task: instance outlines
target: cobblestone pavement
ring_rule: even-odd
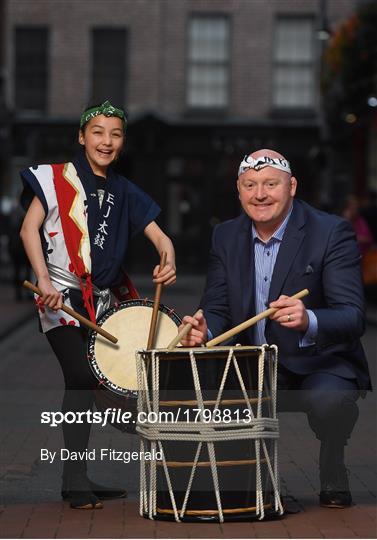
[[[59,500],[61,463],[46,464],[40,460],[40,448],[56,450],[63,446],[61,430],[39,424],[42,410],[59,410],[62,394],[62,376],[43,336],[38,333],[36,320],[31,314],[31,303],[26,301],[15,304],[9,291],[3,294],[0,325],[8,325],[0,344],[0,427],[0,538],[241,538],[259,537],[268,538],[376,538],[376,398],[374,393],[359,401],[360,417],[345,456],[350,472],[350,482],[355,504],[352,508],[344,510],[323,509],[318,506],[318,442],[314,438],[303,414],[288,413],[281,415],[279,451],[283,494],[295,497],[300,513],[286,515],[283,520],[267,522],[211,524],[195,523],[180,524],[145,520],[138,515],[138,463],[128,464],[117,462],[92,462],[89,466],[91,474],[96,480],[114,486],[125,486],[129,492],[128,500],[106,502],[103,511],[73,511]],[[194,312],[204,279],[194,276],[183,278],[180,284],[163,292],[162,301],[182,314]],[[100,428],[94,426],[91,443],[97,447],[126,451],[138,450],[137,436],[123,434],[110,427]],[[376,381],[375,354],[376,350],[375,327],[368,326],[364,339],[375,387]],[[138,284],[146,296],[153,297],[153,291],[141,277]]]

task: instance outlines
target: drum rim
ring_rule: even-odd
[[[98,333],[94,330],[90,330],[88,335],[87,354],[88,362],[92,372],[98,382],[97,388],[102,386],[108,390],[124,397],[137,400],[138,391],[124,388],[111,381],[101,370],[96,360],[94,351],[95,347],[95,339]],[[104,312],[98,320],[96,324],[101,327],[111,315],[123,309],[139,306],[153,308],[154,303],[152,300],[144,299],[132,299],[116,303]],[[182,320],[176,312],[165,305],[160,303],[159,306],[159,311],[169,316],[178,327]]]
[[[250,353],[256,353],[262,351],[263,349],[267,352],[271,352],[275,348],[275,345],[239,345],[219,346],[207,347],[203,346],[199,347],[176,347],[173,349],[162,348],[158,349],[141,349],[137,352],[147,354],[153,351],[157,352],[161,356],[174,355],[172,354],[183,355],[187,355],[191,352],[200,356],[207,355],[214,355],[224,353],[229,353],[231,349],[236,353],[241,353],[242,355],[246,355]]]

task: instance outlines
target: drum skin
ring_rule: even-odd
[[[114,344],[94,331],[90,332],[89,343],[89,359],[92,370],[100,382],[110,390],[120,395],[133,395],[137,398],[137,380],[135,355],[138,350],[146,348],[153,306],[153,302],[137,299],[123,302],[108,310],[102,315],[97,324],[118,339],[118,343]],[[181,321],[178,315],[160,303],[156,329],[155,348],[165,348],[177,334],[177,327]]]
[[[114,344],[94,331],[90,332],[88,342],[88,358],[90,366],[99,383],[96,393],[96,406],[102,411],[108,408],[115,408],[132,412],[136,420],[137,400],[136,351],[145,348],[147,344],[153,307],[153,301],[136,299],[119,303],[105,312],[98,321],[98,325],[118,339],[118,344]],[[181,319],[176,313],[160,303],[156,329],[155,348],[165,348],[177,334]],[[123,431],[135,432],[135,422],[131,421],[129,425],[117,424],[112,425]]]

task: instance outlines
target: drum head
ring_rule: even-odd
[[[112,391],[122,395],[134,394],[136,398],[138,387],[136,369],[136,351],[147,348],[148,335],[154,302],[137,299],[123,302],[105,312],[99,320],[97,324],[118,339],[117,345],[112,343],[95,332],[90,332],[89,341],[89,360],[91,367],[99,381]],[[177,334],[177,327],[181,321],[180,317],[160,303],[156,329],[155,348],[166,348],[169,343]]]

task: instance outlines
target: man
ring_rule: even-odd
[[[352,501],[344,460],[344,449],[358,416],[356,401],[362,393],[371,388],[366,359],[359,339],[364,330],[363,299],[359,252],[351,226],[343,219],[317,210],[303,202],[294,199],[298,182],[292,174],[289,163],[281,154],[271,150],[263,149],[246,156],[239,167],[237,186],[243,213],[237,218],[218,225],[214,231],[206,287],[201,303],[204,315],[183,318],[184,323],[190,322],[194,326],[181,344],[191,347],[201,344],[269,307],[279,308],[274,315],[236,336],[234,341],[245,345],[249,344],[276,343],[279,349],[279,372],[278,381],[280,410],[302,410],[306,412],[312,430],[321,442],[320,457],[320,505],[328,507],[344,508],[351,505]],[[303,301],[289,298],[305,287],[311,292]]]

